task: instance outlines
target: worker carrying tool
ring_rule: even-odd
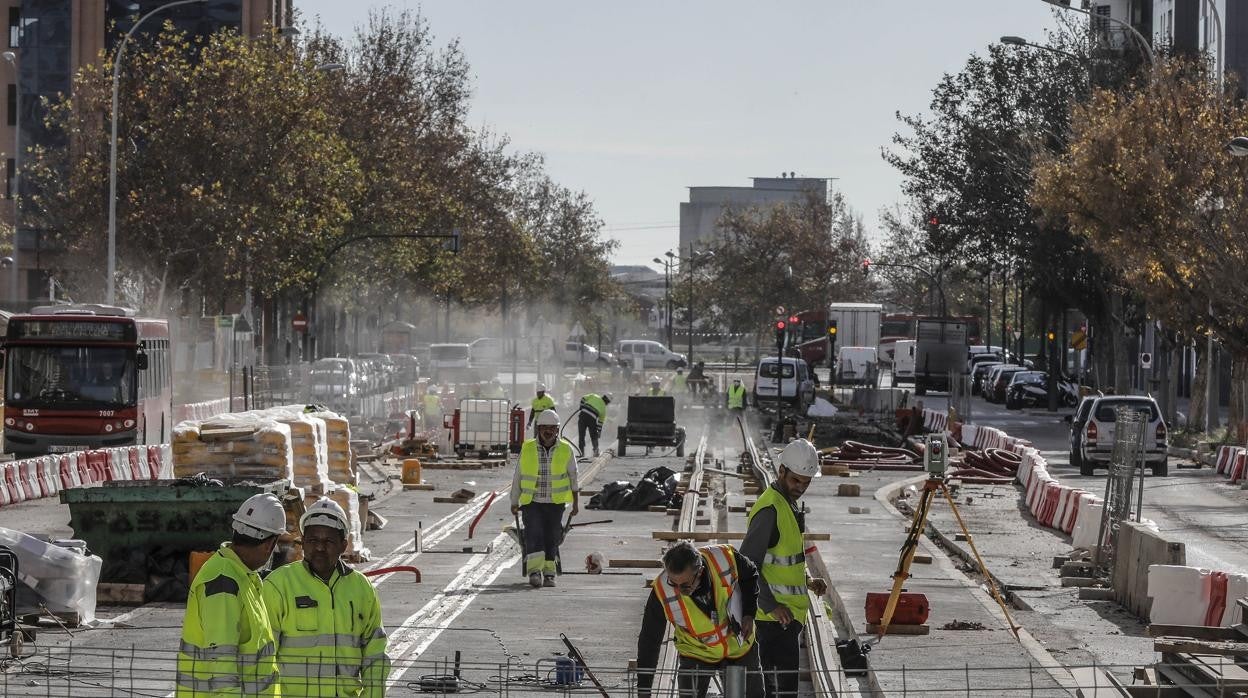
[[[587,430],[590,434],[594,457],[600,456],[599,445],[601,431],[607,417],[607,406],[613,401],[610,392],[599,395],[595,393],[589,393],[582,397],[579,404],[578,425],[578,449],[583,455],[585,451],[585,437]]]
[[[386,653],[387,640],[377,593],[369,579],[340,560],[347,547],[350,528],[346,514],[339,504],[324,496],[312,504],[300,519],[304,560],[281,566],[268,575],[263,586],[264,603],[278,639],[276,651],[281,696],[355,696],[377,698],[384,696],[391,663]]]
[[[532,587],[556,587],[557,562],[564,526],[562,519],[566,504],[572,504],[568,522],[579,512],[579,491],[575,458],[570,445],[559,436],[560,416],[552,409],[542,410],[536,420],[537,437],[526,440],[522,445],[511,488],[511,513],[522,515],[525,558],[525,569]]]
[[[274,656],[276,631],[271,625],[262,594],[262,583],[257,571],[269,562],[280,534],[286,532],[286,516],[281,502],[272,494],[257,494],[246,500],[232,517],[232,536],[200,568],[190,586],[177,661],[175,695],[181,697],[230,695],[278,696],[278,669]]]
[[[535,385],[536,396],[532,399],[530,411],[528,419],[528,425],[532,427],[535,417],[545,410],[554,410],[556,405],[552,397],[547,394],[547,389],[544,384],[539,382]]]
[[[763,698],[764,692],[755,635],[756,596],[759,586],[756,566],[730,545],[712,545],[698,549],[686,541],[679,541],[663,554],[663,571],[654,581],[645,608],[637,645],[638,691],[640,698],[649,698],[659,651],[665,640],[665,625],[670,622],[674,630],[675,647],[679,655],[677,680],[680,697],[701,698],[706,695],[711,676],[731,666],[746,667],[746,698]]]
[[[729,388],[726,395],[726,407],[730,410],[734,411],[733,416],[743,414],[746,406],[746,389],[740,378],[734,378],[732,384]]]
[[[808,577],[805,562],[805,513],[798,508],[798,501],[821,470],[817,450],[807,439],[796,439],[788,444],[780,454],[776,480],[758,498],[748,515],[748,528],[741,545],[741,553],[759,567],[764,583],[759,585],[757,624],[760,649],[760,658],[769,698],[797,696],[799,680],[799,638],[809,610],[808,588],[820,597],[828,590],[824,579]]]

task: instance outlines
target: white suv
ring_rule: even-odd
[[[659,342],[650,340],[624,340],[618,343],[617,357],[620,361],[625,362],[634,367],[649,368],[663,368],[672,369],[687,366],[687,359],[684,354],[675,353]]]
[[[1071,420],[1072,432],[1072,447],[1077,443],[1078,448],[1071,451],[1078,454],[1078,464],[1081,475],[1092,475],[1097,467],[1108,467],[1112,455],[1115,431],[1116,409],[1123,407],[1146,413],[1147,421],[1144,434],[1143,457],[1155,477],[1168,475],[1168,437],[1167,428],[1156,401],[1149,396],[1109,395],[1085,399]]]

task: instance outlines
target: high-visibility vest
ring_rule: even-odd
[[[754,629],[742,640],[730,629],[730,603],[733,595],[738,592],[738,573],[732,547],[727,544],[703,547],[700,551],[706,566],[703,574],[710,575],[714,604],[712,615],[708,616],[692,599],[667,583],[665,573],[660,573],[653,583],[654,592],[662,603],[665,615],[674,628],[676,649],[680,655],[708,663],[715,663],[744,656],[754,643]]]
[[[663,396],[664,392],[661,386],[652,386],[649,390],[647,394],[650,396]]]
[[[278,638],[276,659],[280,675],[281,696],[361,696],[371,698],[384,696],[390,668],[380,604],[375,588],[362,574],[340,563],[328,582],[316,576],[304,560],[281,566],[268,575],[263,586],[264,600]]]
[[[423,399],[424,403],[424,416],[428,418],[441,415],[441,399],[437,394],[431,393],[426,393]]]
[[[550,409],[555,409],[555,401],[547,394],[540,397],[535,397],[531,402],[531,412],[533,416],[539,415],[542,411]]]
[[[180,697],[235,696],[280,696],[275,658],[275,637],[265,605],[259,576],[247,567],[227,542],[199,570],[190,588],[177,661],[175,695]]]
[[[746,398],[746,390],[744,385],[738,385],[734,384],[728,388],[728,409],[744,409]]]
[[[596,416],[599,422],[605,422],[607,415],[607,404],[600,395],[591,393],[582,397],[581,401],[582,405],[590,407],[594,416]]]
[[[573,502],[573,496],[568,468],[573,456],[570,445],[560,438],[555,447],[551,456],[549,477],[551,498],[554,504],[569,504]],[[519,462],[520,474],[520,490],[519,505],[523,506],[531,503],[536,492],[540,475],[540,466],[538,452],[538,444],[536,439],[528,439],[522,444]]]
[[[750,522],[758,512],[767,507],[774,507],[776,514],[776,523],[779,533],[776,545],[767,549],[760,571],[763,580],[769,587],[776,601],[788,607],[795,619],[804,623],[809,607],[809,598],[807,594],[803,536],[791,506],[783,494],[773,487],[768,487],[758,498],[748,515]],[[760,607],[755,619],[762,621],[772,621],[777,620]]]
[[[678,374],[673,377],[672,386],[674,392],[683,392],[686,390],[687,378],[684,374]]]

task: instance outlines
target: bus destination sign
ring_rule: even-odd
[[[21,320],[13,319],[10,323],[8,334],[9,340],[29,339],[104,341],[122,341],[135,339],[133,327],[127,323],[72,320]]]

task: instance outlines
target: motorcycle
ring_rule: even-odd
[[[1005,405],[1006,409],[1015,410],[1025,407],[1047,407],[1049,403],[1047,378],[1036,380],[1029,380],[1012,384],[1007,390]],[[1061,377],[1058,381],[1058,400],[1060,405],[1066,407],[1073,407],[1079,402],[1078,387],[1071,381]]]

